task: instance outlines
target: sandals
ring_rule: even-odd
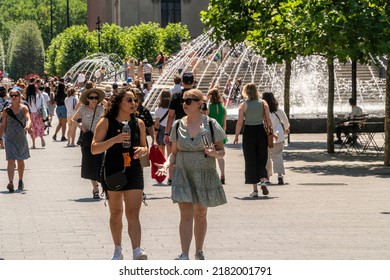
[[[7,188],[9,191],[10,192],[14,192],[14,186],[12,182],[10,182],[9,184],[8,182]]]
[[[99,192],[99,190],[97,190],[95,191],[94,189],[93,194],[93,199],[100,199]]]
[[[18,190],[22,190],[20,191],[24,190],[24,185],[23,180],[19,180],[18,185]]]

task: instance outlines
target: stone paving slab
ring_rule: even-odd
[[[244,184],[244,161],[241,148],[226,144],[226,184],[225,189],[228,201],[226,205],[209,209],[208,228],[204,250],[208,259],[304,259],[390,259],[390,167],[383,167],[383,155],[374,153],[359,156],[341,154],[327,155],[326,150],[326,134],[297,134],[291,136],[291,144],[285,148],[286,185],[281,186],[272,184],[269,197],[250,198],[251,186]],[[26,163],[25,183],[26,189],[22,192],[8,193],[5,155],[4,150],[0,150],[0,259],[15,260],[53,259],[58,260],[109,259],[113,250],[108,221],[109,214],[103,200],[97,201],[92,198],[91,182],[80,178],[81,153],[79,148],[66,148],[64,142],[54,142],[46,135],[47,148],[31,150],[31,157]],[[145,191],[148,197],[148,207],[142,206],[141,214],[142,232],[142,246],[148,251],[150,259],[172,259],[181,252],[178,231],[179,214],[178,207],[170,201],[170,187],[156,182],[150,178],[150,168],[145,168]],[[127,224],[124,220],[123,241],[125,259],[131,259],[131,247],[127,232]],[[229,134],[229,144],[234,140]],[[377,135],[379,143],[382,136]]]

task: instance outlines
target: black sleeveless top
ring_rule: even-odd
[[[134,151],[133,147],[140,146],[140,130],[138,124],[138,119],[132,114],[130,119],[129,124],[131,131],[131,144],[130,148],[124,148],[122,143],[117,143],[110,147],[106,152],[104,165],[105,167],[106,176],[111,175],[124,169],[124,158],[123,153],[130,153],[131,160],[130,167],[126,167],[125,171],[128,182],[128,186],[120,190],[137,189],[143,189],[143,177],[142,168],[139,159],[134,159]],[[116,119],[108,118],[109,124],[105,139],[106,140],[116,136],[122,132],[123,124],[117,121]]]

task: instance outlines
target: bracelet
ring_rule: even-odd
[[[168,133],[164,133],[165,136],[170,136],[170,134]]]
[[[154,131],[159,131],[159,128],[154,128]]]

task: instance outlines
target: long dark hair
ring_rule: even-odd
[[[126,90],[123,90],[118,93],[113,95],[111,98],[111,99],[108,104],[108,106],[105,113],[105,117],[110,119],[114,119],[118,116],[120,105],[123,99],[127,92]]]
[[[273,93],[271,92],[264,92],[262,95],[262,99],[264,99],[267,103],[269,107],[270,113],[273,113],[277,111],[278,109],[278,102],[275,98]]]
[[[26,93],[26,101],[31,105],[36,102],[36,88],[34,84],[32,83],[31,83],[27,86]]]

